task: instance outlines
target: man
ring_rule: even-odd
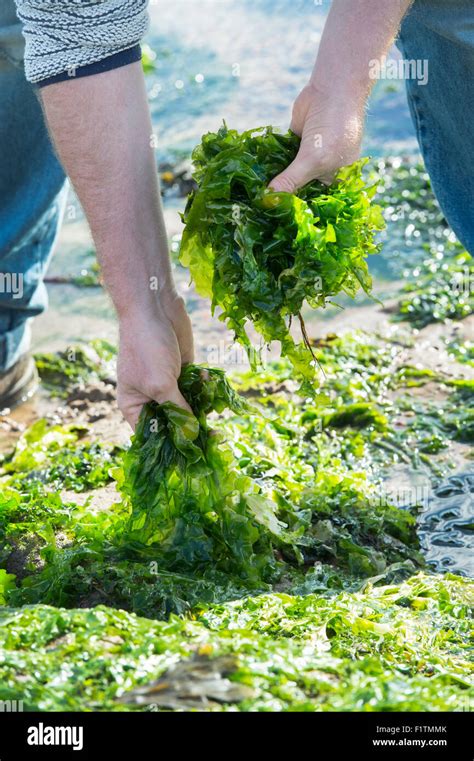
[[[19,26],[13,0],[3,0],[0,14],[0,273],[23,276],[23,291],[0,293],[0,408],[16,404],[34,383],[34,370],[28,352],[27,320],[45,308],[46,298],[42,281],[61,216],[63,171],[69,176],[89,222],[106,286],[116,308],[119,325],[118,404],[133,428],[145,401],[170,401],[187,406],[176,385],[182,364],[193,360],[193,341],[189,318],[173,284],[152,145],[152,132],[138,45],[147,27],[146,0],[14,0],[26,43],[24,79]],[[369,63],[387,54],[405,17],[399,42],[406,57],[429,60],[429,84],[408,83],[409,98],[420,142],[435,191],[452,226],[467,248],[474,251],[474,228],[472,217],[474,150],[473,103],[474,23],[470,0],[417,0],[410,10],[411,0],[333,0],[312,77],[295,103],[292,127],[302,138],[301,150],[292,165],[270,184],[276,189],[290,192],[316,177],[329,182],[338,168],[355,160],[360,152],[365,106],[374,82]]]

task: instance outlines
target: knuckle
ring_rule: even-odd
[[[125,418],[128,413],[128,405],[126,401],[125,397],[118,395],[117,398],[117,406],[120,411],[124,416]]]
[[[292,193],[295,187],[295,182],[291,176],[287,175],[282,175],[276,180],[275,185],[278,191]]]
[[[150,398],[155,399],[160,399],[166,397],[174,392],[176,388],[176,382],[174,379],[166,378],[161,381],[162,382],[152,384],[149,389],[149,394]]]

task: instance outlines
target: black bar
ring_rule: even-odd
[[[260,751],[263,759],[283,757],[288,743],[294,758],[321,758],[323,751],[331,752],[336,758],[361,754],[366,758],[393,759],[449,759],[453,761],[470,761],[474,758],[472,738],[472,714],[468,713],[284,713],[219,713],[205,712],[183,713],[160,712],[102,713],[13,713],[0,713],[0,761],[22,761],[26,759],[88,759],[129,758],[136,761],[146,758],[160,758],[173,752],[181,754],[188,752],[193,759],[203,755],[210,758],[236,754],[245,759]],[[77,751],[70,745],[33,745],[28,743],[28,737],[31,742],[52,740],[76,743]],[[62,732],[56,733],[55,727],[63,727]]]

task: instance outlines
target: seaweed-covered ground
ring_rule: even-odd
[[[289,364],[270,360],[259,373],[237,370],[228,375],[242,402],[217,382],[206,411],[213,409],[207,454],[213,473],[191,468],[185,477],[161,458],[164,479],[135,488],[137,440],[130,450],[128,430],[115,407],[114,346],[102,341],[70,347],[62,353],[36,355],[44,387],[28,425],[22,414],[3,417],[0,486],[0,700],[23,700],[25,708],[43,710],[458,711],[472,708],[473,509],[474,461],[473,264],[468,256],[450,237],[419,168],[415,173],[380,163],[388,217],[398,215],[409,202],[412,230],[431,231],[428,250],[382,304],[365,302],[311,328],[321,383],[320,396],[309,401],[299,397]],[[193,393],[203,394],[202,378],[194,381]]]

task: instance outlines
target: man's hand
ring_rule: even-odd
[[[165,305],[158,301],[153,309],[125,315],[120,320],[120,346],[118,360],[118,405],[124,416],[131,426],[135,428],[143,405],[152,400],[162,403],[170,401],[191,411],[179,390],[177,382],[180,374],[182,365],[193,361],[193,342],[191,324],[181,299],[175,296],[167,298]]]
[[[372,62],[387,54],[397,34],[400,23],[414,0],[333,0],[323,33],[316,63],[309,83],[295,101],[291,128],[302,140],[297,159],[269,185],[277,191],[293,192],[316,178],[329,185],[339,169],[356,161],[360,154],[366,103],[375,81],[370,76]]]
[[[277,191],[293,192],[313,180],[318,179],[329,185],[340,167],[351,164],[359,158],[363,133],[364,113],[364,103],[363,98],[358,104],[350,100],[333,99],[318,90],[311,82],[303,90],[295,101],[290,129],[301,138],[300,150],[294,162],[281,174],[271,182],[271,187]]]

